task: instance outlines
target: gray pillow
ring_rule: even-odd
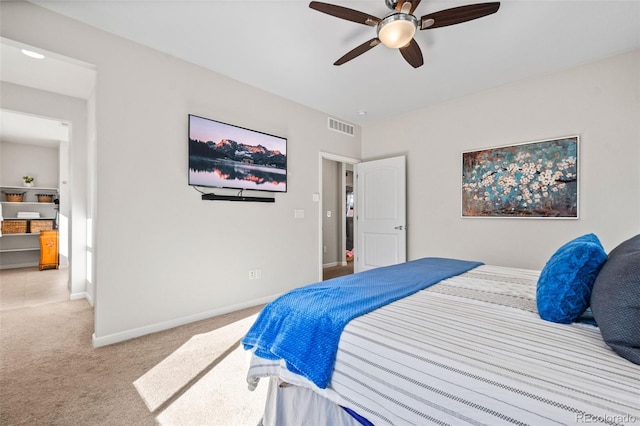
[[[608,259],[602,267],[594,283],[590,301],[594,318],[600,328],[603,339],[613,350],[621,356],[636,364],[640,364],[640,234],[622,243],[609,253]]]

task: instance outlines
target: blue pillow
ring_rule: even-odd
[[[539,314],[542,319],[553,322],[567,324],[576,320],[589,306],[593,285],[600,269],[607,259],[607,255],[601,243],[595,234],[588,234],[568,242],[558,249],[548,261],[543,269],[537,282],[536,301]]]

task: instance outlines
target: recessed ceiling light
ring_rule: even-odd
[[[359,112],[358,110],[358,115],[362,116],[367,115],[367,111],[365,110],[360,110]]]
[[[25,55],[29,57],[37,59],[41,59],[45,58],[45,56],[39,53],[29,50],[25,49],[21,49],[21,52]]]

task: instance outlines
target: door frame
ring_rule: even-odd
[[[322,281],[323,273],[323,232],[322,228],[323,218],[323,211],[322,207],[323,203],[322,197],[323,191],[323,177],[322,173],[323,169],[323,160],[328,160],[337,162],[343,164],[349,164],[354,165],[363,161],[362,160],[326,152],[319,151],[319,186],[317,199],[318,203],[317,212],[318,216],[318,254],[317,258],[318,262],[318,281]],[[341,203],[341,209],[340,213],[342,220],[341,231],[345,236],[346,232],[346,208],[345,203]],[[345,177],[343,172],[342,180],[344,188]],[[357,250],[355,238],[354,239],[354,250]],[[354,197],[356,189],[354,183]]]

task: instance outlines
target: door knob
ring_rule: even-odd
[[[403,230],[403,226],[401,225],[399,226],[394,227],[395,230]]]

